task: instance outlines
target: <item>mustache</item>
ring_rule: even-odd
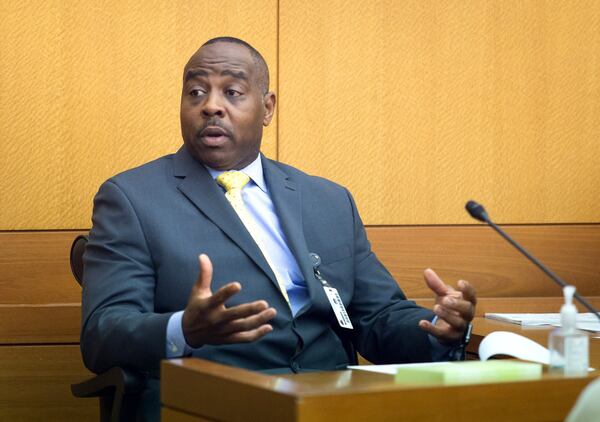
[[[209,127],[218,127],[222,129],[226,132],[227,136],[231,138],[233,137],[232,132],[229,127],[222,122],[221,120],[212,118],[214,119],[207,120],[198,130],[196,134],[197,137],[201,137],[204,130]]]

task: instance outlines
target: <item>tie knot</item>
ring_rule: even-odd
[[[231,191],[233,189],[242,189],[250,180],[249,176],[241,172],[237,171],[228,171],[219,175],[216,179],[217,183],[221,186],[225,188],[227,192]]]

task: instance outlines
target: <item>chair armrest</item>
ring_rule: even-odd
[[[76,397],[80,398],[99,397],[100,418],[101,422],[125,422],[135,419],[138,405],[139,395],[145,387],[145,376],[140,372],[129,370],[119,367],[113,367],[107,371],[83,382],[71,385],[72,394]]]
[[[107,394],[127,394],[140,392],[144,389],[145,377],[140,373],[129,370],[119,367],[114,367],[98,375],[83,382],[71,385],[71,390],[73,395],[80,398],[93,397],[98,397]]]

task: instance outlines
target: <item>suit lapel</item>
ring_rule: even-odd
[[[302,212],[301,193],[297,185],[293,180],[270,161],[261,155],[265,179],[283,231],[285,236],[286,242],[292,253],[295,257],[301,271],[304,276],[309,291],[310,299],[313,304],[321,299],[320,290],[320,286],[315,278],[313,268],[309,258],[309,251],[307,245],[303,229]],[[304,308],[299,315],[305,312],[308,308]]]
[[[225,197],[222,190],[212,178],[209,172],[189,154],[184,146],[174,155],[174,176],[182,180],[176,187],[190,201],[209,219],[216,225],[253,260],[272,281],[277,286],[275,276],[255,242]]]

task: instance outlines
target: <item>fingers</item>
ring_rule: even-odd
[[[233,320],[229,320],[223,316],[225,311],[224,309],[210,309],[204,312],[200,312],[187,320],[185,311],[182,321],[182,326],[187,344],[193,347],[199,347],[205,344],[214,344],[212,345],[255,341],[273,330],[272,326],[266,323],[276,316],[276,310],[272,308],[268,308],[256,313],[252,314],[244,318],[240,318]],[[243,314],[250,312],[251,306],[240,312]]]
[[[460,329],[451,325],[446,321],[444,319],[438,318],[435,324],[432,324],[430,321],[424,320],[419,321],[419,327],[433,336],[437,338],[440,343],[445,344],[452,344],[458,342],[462,337],[464,333],[466,326],[466,324],[464,328]]]
[[[469,322],[474,318],[475,312],[475,306],[477,302],[475,288],[464,280],[460,280],[457,284],[457,290],[445,284],[437,274],[432,269],[427,269],[424,273],[425,280],[428,286],[436,295],[436,303],[433,309],[438,318],[435,325],[429,321],[423,320],[419,322],[419,326],[430,334],[434,336],[443,343],[448,343],[460,340]]]
[[[426,269],[424,272],[424,278],[427,285],[437,296],[444,296],[448,294],[454,290],[450,286],[446,285],[438,275],[431,269]]]
[[[447,320],[452,326],[454,321],[458,321],[458,326],[462,326],[462,322],[457,320],[456,316],[465,320],[470,321],[474,316],[476,300],[476,293],[474,287],[464,280],[460,280],[457,284],[458,290],[453,289],[452,287],[444,283],[440,277],[431,269],[427,269],[424,273],[425,280],[428,286],[436,295],[436,306],[434,310],[438,316]]]
[[[255,341],[273,330],[272,326],[266,323],[276,316],[276,310],[272,308],[263,300],[239,305],[228,308],[224,306],[224,302],[239,291],[240,283],[230,283],[217,291],[213,296],[206,298],[197,297],[188,304],[182,318],[182,327],[187,344],[193,347],[199,347],[205,344],[219,344]]]
[[[469,300],[465,297],[465,293],[461,290],[453,292],[453,293],[439,299],[433,309],[437,316],[445,320],[452,326],[461,330],[465,327],[467,323],[473,319],[475,312],[475,305],[476,299],[474,289],[467,283],[461,280],[458,285],[468,286],[467,293]]]
[[[464,280],[460,280],[458,283],[458,290],[462,292],[463,296],[463,298],[472,304],[475,305],[477,304],[476,294],[476,290],[475,289],[471,284]]]
[[[213,295],[211,288],[213,273],[212,263],[206,254],[200,254],[199,259],[200,273],[191,293],[190,298],[182,317],[182,327],[186,343],[192,347],[199,347],[205,344],[219,344],[255,341],[272,331],[273,327],[266,323],[276,316],[276,310],[268,306],[267,302],[262,300],[226,308],[224,303],[241,290],[241,284],[237,282],[231,282],[221,287]]]
[[[223,305],[230,298],[236,294],[241,290],[241,284],[237,282],[231,282],[222,287],[218,290],[213,295],[208,298],[208,306],[213,307],[217,307]]]
[[[437,338],[442,340],[443,342],[446,341],[447,337],[446,331],[442,329],[433,324],[429,321],[425,320],[421,320],[420,322],[419,320],[419,327],[430,334]]]
[[[244,318],[233,320],[224,325],[221,329],[222,334],[232,334],[246,332],[255,330],[259,328],[275,317],[276,313],[275,309],[271,308],[268,308],[257,314]]]
[[[447,308],[439,305],[435,305],[433,309],[434,313],[440,318],[446,322],[453,328],[459,331],[463,331],[466,327],[468,323],[471,319],[468,318],[462,314]]]
[[[224,343],[246,343],[255,341],[259,339],[273,330],[271,325],[266,324],[259,327],[253,330],[242,332],[237,332],[232,334],[228,336],[224,339]]]
[[[262,300],[255,302],[238,305],[230,308],[225,309],[222,313],[223,319],[226,321],[232,321],[238,319],[245,318],[259,313],[269,308],[266,301]]]
[[[440,302],[434,306],[438,307],[446,313],[450,314],[459,315],[472,319],[474,311],[474,306],[472,302],[466,300],[461,296],[455,297],[451,296],[447,296],[438,301]]]

